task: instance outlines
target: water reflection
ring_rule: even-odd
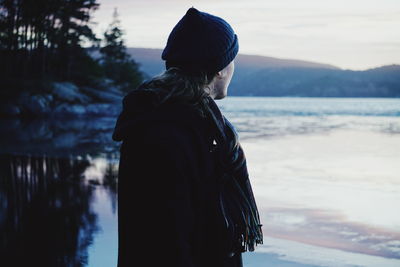
[[[89,158],[79,158],[65,157],[61,158],[42,156],[27,156],[1,155],[0,160],[0,256],[2,266],[86,266],[88,259],[88,254],[87,250],[93,241],[94,235],[98,229],[97,216],[91,206],[95,186],[84,179],[84,173],[91,165]],[[110,191],[116,193],[115,166],[110,162],[101,184],[105,185]]]
[[[85,118],[65,120],[46,119],[28,120],[12,120],[0,119],[0,134],[2,137],[0,140],[1,153],[18,154],[26,154],[59,156],[72,155],[76,156],[89,154],[93,156],[103,153],[114,153],[118,151],[118,147],[117,143],[112,141],[111,137],[115,122],[115,118]]]
[[[344,215],[334,211],[304,208],[296,208],[274,207],[261,210],[264,217],[263,219],[268,222],[265,229],[269,236],[282,239],[290,240],[322,247],[332,248],[359,253],[399,259],[400,257],[400,233],[395,231],[363,223],[351,222]]]
[[[254,188],[265,227],[265,245],[257,248],[257,254],[249,253],[244,266],[252,267],[261,266],[320,266],[400,266],[400,245],[398,205],[400,188],[399,177],[400,126],[399,99],[331,99],[265,98],[229,98],[219,103],[239,131],[247,155]],[[6,156],[0,156],[0,266],[86,266],[90,267],[115,266],[117,255],[117,169],[119,144],[111,140],[115,117],[84,118],[69,120],[0,120],[0,153]]]

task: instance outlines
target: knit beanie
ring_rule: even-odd
[[[239,49],[237,36],[232,28],[226,21],[221,18],[198,10],[192,6],[175,26],[170,34],[165,48],[162,54],[162,58],[165,62],[166,69],[173,67],[178,67],[183,71],[190,74],[207,73],[215,73],[223,69],[234,59],[237,54]]]

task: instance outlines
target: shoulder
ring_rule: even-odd
[[[199,148],[198,146],[199,138],[193,130],[185,125],[184,124],[164,121],[151,121],[153,122],[144,123],[137,127],[135,127],[135,131],[124,140],[121,147],[121,154],[130,154],[134,153],[143,156],[149,155],[153,158],[158,158],[165,157],[179,159],[187,157],[196,152]]]
[[[202,117],[191,108],[183,105],[171,105],[163,109],[160,109],[148,119],[142,120],[140,124],[136,124],[131,132],[133,137],[140,140],[145,143],[157,143],[158,145],[167,146],[172,145],[178,147],[192,145],[209,137],[212,133],[212,128],[208,119]]]

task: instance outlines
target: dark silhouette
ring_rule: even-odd
[[[130,86],[136,86],[144,79],[138,65],[125,51],[125,46],[122,40],[123,32],[120,28],[119,21],[116,12],[110,27],[104,34],[104,47],[101,47],[101,39],[94,34],[91,27],[93,23],[91,20],[93,12],[99,8],[98,0],[76,0],[72,1],[62,0],[0,0],[0,78],[1,82],[0,91],[0,104],[19,101],[7,101],[17,99],[23,92],[35,95],[52,93],[54,82],[71,82],[80,87],[88,86],[98,90],[106,91],[112,85],[117,85],[121,91]],[[101,62],[90,55],[100,49],[103,55]],[[113,80],[113,84],[106,83],[105,78]]]
[[[139,266],[142,259],[145,266],[204,267],[242,267],[242,251],[253,251],[256,245],[262,243],[261,226],[246,167],[246,161],[233,126],[224,118],[214,100],[224,98],[234,71],[234,59],[238,52],[238,39],[231,26],[222,18],[190,8],[171,32],[162,55],[166,68],[163,73],[145,82],[128,94],[123,101],[123,110],[118,119],[113,136],[115,141],[122,141],[119,173],[118,196],[119,240],[118,267]]]
[[[0,28],[2,28],[0,42],[0,54],[2,63],[0,72],[3,79],[9,77],[27,80],[50,77],[67,80],[80,79],[85,79],[80,73],[89,74],[87,69],[93,62],[81,45],[84,39],[95,43],[99,41],[95,36],[89,25],[91,14],[99,5],[96,0],[79,0],[75,1],[55,0],[1,0],[0,5]]]
[[[85,266],[87,262],[87,250],[93,239],[93,235],[97,228],[97,218],[90,206],[93,188],[82,183],[82,174],[89,165],[88,160],[79,160],[68,158],[54,158],[43,156],[23,156],[1,155],[0,160],[0,241],[0,257],[2,266],[52,266],[56,267],[75,266]]]

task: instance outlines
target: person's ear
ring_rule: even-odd
[[[218,71],[215,76],[218,80],[219,79],[223,78],[224,72],[223,74],[223,70],[219,71]]]

